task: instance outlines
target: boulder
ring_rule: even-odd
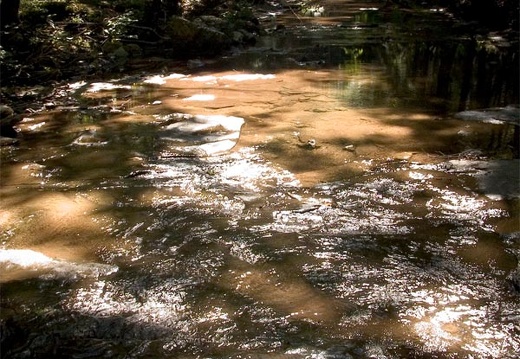
[[[189,43],[194,41],[197,35],[198,29],[197,25],[190,21],[182,17],[178,16],[171,16],[167,24],[166,31],[168,35],[173,41],[178,42],[185,43]]]
[[[11,107],[4,105],[0,105],[0,127],[2,127],[13,126],[16,119],[15,118],[13,109]]]
[[[8,106],[4,105],[0,105],[0,146],[10,146],[18,144],[19,141],[16,139],[17,133],[13,126],[20,121],[20,116],[16,116],[12,108]]]
[[[174,51],[181,52],[188,56],[194,53],[201,54],[216,54],[228,48],[231,44],[231,40],[225,33],[201,20],[195,21],[190,21],[184,18],[177,16],[172,16],[168,22],[166,30],[168,36],[173,43]]]
[[[520,108],[516,105],[509,105],[505,107],[490,108],[478,110],[471,110],[459,112],[455,114],[455,118],[467,121],[475,121],[493,123],[510,123],[520,127]]]
[[[221,18],[215,16],[207,15],[203,15],[194,20],[194,23],[198,24],[202,26],[211,27],[216,29],[222,32],[226,32],[230,27],[229,23],[225,20]]]
[[[230,38],[220,31],[214,28],[206,26],[200,26],[199,29],[197,41],[200,45],[199,50],[203,53],[212,54],[216,54],[230,47],[231,42]]]
[[[241,129],[244,123],[244,119],[239,117],[219,115],[194,115],[174,113],[166,116],[163,119],[164,123],[158,132],[160,141],[164,143],[167,150],[164,155],[174,157],[203,157],[219,155],[230,151],[236,144],[240,136]]]

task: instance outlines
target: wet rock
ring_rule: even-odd
[[[484,171],[475,175],[478,181],[479,187],[485,195],[492,199],[507,199],[520,198],[520,179],[518,175],[520,172],[520,160],[515,159],[511,160],[506,160],[486,161],[483,167]]]
[[[306,141],[301,138],[301,134],[298,132],[294,133],[294,134],[298,141],[299,141],[298,146],[301,148],[309,150],[313,150],[318,148],[320,147],[317,143],[316,139],[312,138],[307,140]]]
[[[205,66],[205,63],[202,61],[198,59],[190,59],[192,60],[188,60],[187,65],[188,68],[191,69],[200,68]]]
[[[11,107],[4,105],[0,105],[0,146],[9,146],[18,144],[19,141],[16,139],[17,135],[17,131],[13,128],[21,119],[17,116],[16,116],[14,111]]]
[[[481,160],[459,159],[449,161],[444,165],[447,170],[452,173],[466,174],[475,177],[477,181],[479,189],[484,195],[493,200],[512,199],[520,198],[520,179],[518,175],[520,168],[520,160],[516,159],[506,160],[493,160],[487,161]]]
[[[115,66],[122,66],[126,64],[129,58],[129,51],[127,51],[128,47],[124,46],[120,43],[116,41],[117,42],[108,42],[103,45],[102,49],[105,54],[111,59]]]
[[[12,108],[8,106],[4,105],[0,105],[0,126],[9,125],[13,124],[11,122],[14,115],[14,112]]]
[[[143,52],[142,48],[139,45],[135,44],[128,44],[124,46],[124,50],[128,53],[129,57],[138,57],[142,56]]]
[[[253,44],[256,42],[256,38],[257,36],[254,32],[250,32],[246,30],[242,29],[238,31],[242,36],[242,38],[241,43],[246,44]]]
[[[507,278],[512,285],[514,290],[518,293],[520,294],[520,265],[508,275],[508,278]]]
[[[517,257],[517,267],[511,271],[507,277],[507,281],[511,284],[513,290],[520,294],[520,232],[511,232],[513,233],[508,233],[501,236],[505,244],[509,247],[508,251]]]
[[[172,114],[166,118],[166,123],[161,131],[159,131],[160,139],[172,143],[179,144],[174,146],[168,146],[171,156],[175,157],[182,156],[194,156],[203,157],[221,154],[231,150],[239,139],[241,128],[244,123],[244,119],[232,116],[214,115],[196,115]],[[177,120],[181,120],[173,123],[169,123],[170,119]]]
[[[108,141],[108,140],[99,134],[98,131],[94,130],[88,130],[84,132],[73,141],[73,144],[83,146],[99,146],[104,145],[109,142]]]
[[[222,32],[225,32],[226,30],[229,26],[228,22],[221,18],[219,18],[215,16],[207,15],[202,15],[193,22],[200,26],[204,26],[211,27],[217,29]]]
[[[197,34],[197,26],[193,23],[186,19],[178,16],[172,16],[169,20],[166,29],[167,33],[173,41],[178,40],[186,43],[190,42],[194,40]]]
[[[19,140],[15,138],[0,136],[0,146],[11,146],[15,145],[19,143]]]
[[[215,54],[229,47],[231,43],[231,39],[224,33],[217,28],[208,25],[208,22],[201,20],[193,22],[178,16],[172,16],[168,22],[166,30],[167,34],[171,39],[175,50],[185,52],[185,55],[194,52],[206,54]]]
[[[511,123],[520,126],[520,107],[513,105],[508,106],[478,110],[463,111],[456,114],[455,115],[456,118],[468,121],[477,121],[493,123]]]
[[[232,38],[233,42],[236,43],[242,43],[244,39],[244,35],[243,32],[239,31],[233,31]]]
[[[129,56],[128,52],[121,46],[111,53],[110,56],[115,63],[116,65],[120,66],[124,65],[127,61]]]
[[[345,150],[351,152],[355,152],[356,149],[354,145],[350,144],[351,145],[347,145],[342,148]]]
[[[198,41],[201,41],[202,45],[201,50],[205,53],[210,53],[212,54],[217,53],[229,47],[231,42],[229,38],[223,33],[214,28],[210,27],[199,27],[198,36]]]
[[[321,147],[317,145],[317,141],[314,139],[309,139],[307,142],[302,145],[300,145],[304,148],[313,150],[318,148]]]

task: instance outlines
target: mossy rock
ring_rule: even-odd
[[[213,28],[218,30],[222,32],[226,32],[230,29],[230,25],[229,22],[221,18],[215,16],[209,15],[203,15],[194,20],[194,24],[195,23],[200,26],[204,26]]]
[[[218,29],[207,25],[203,20],[193,21],[193,22],[178,16],[174,16],[169,19],[167,27],[167,34],[172,40],[174,49],[178,54],[183,53],[188,56],[193,53],[204,54],[216,54],[226,49],[231,45],[231,38]]]
[[[136,44],[131,44],[133,43],[129,44],[126,44],[124,47],[129,56],[134,57],[141,57],[143,53],[143,52],[140,46]]]
[[[166,29],[166,32],[170,38],[174,41],[178,41],[184,43],[188,43],[192,42],[196,38],[198,31],[197,25],[186,19],[178,16],[172,16],[168,21]]]

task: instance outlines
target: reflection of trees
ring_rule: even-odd
[[[425,41],[409,42],[386,41],[381,45],[367,45],[362,53],[364,62],[374,61],[383,64],[388,75],[387,80],[392,91],[388,91],[386,95],[379,92],[377,96],[396,97],[402,99],[411,99],[415,104],[433,103],[448,111],[458,111],[469,108],[480,108],[505,105],[518,102],[518,80],[519,74],[518,53],[516,49],[508,48],[498,48],[491,44],[477,41],[473,40],[441,42]],[[374,98],[373,101],[382,101]]]

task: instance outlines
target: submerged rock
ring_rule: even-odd
[[[108,143],[108,140],[104,137],[99,134],[98,131],[94,130],[87,130],[77,137],[73,142],[74,145],[85,146],[100,146],[104,145]]]
[[[455,117],[462,120],[471,121],[478,121],[492,123],[510,123],[515,125],[520,126],[520,108],[516,105],[509,105],[505,107],[492,108],[477,110],[473,110],[458,112]]]
[[[167,145],[166,152],[173,157],[184,156],[203,157],[216,155],[224,153],[232,149],[236,144],[239,138],[244,119],[238,117],[218,115],[195,115],[173,114],[167,117],[167,121],[163,128],[159,133],[161,139],[178,145],[173,146]],[[175,123],[169,123],[169,118],[178,119]]]
[[[216,54],[227,48],[231,45],[231,39],[224,33],[218,29],[202,21],[190,21],[184,18],[177,16],[172,16],[168,22],[166,30],[176,51],[185,52],[187,55],[194,52],[206,54]]]
[[[520,172],[520,160],[516,159],[506,160],[494,160],[490,161],[476,160],[468,160],[463,159],[459,160],[451,160],[446,166],[451,172],[464,173],[474,176],[477,180],[478,186],[480,191],[489,198],[496,200],[520,198],[520,178],[518,175]]]
[[[19,143],[19,140],[15,138],[0,136],[0,146],[10,146],[15,145]]]

